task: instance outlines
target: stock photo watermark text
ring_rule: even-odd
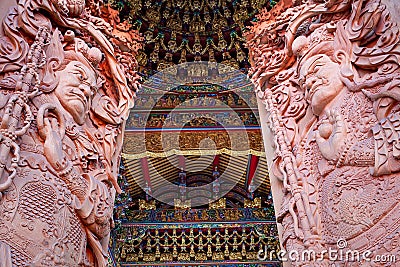
[[[267,246],[259,250],[257,256],[258,260],[269,261],[267,260],[277,259],[283,262],[320,262],[326,260],[330,262],[365,262],[388,263],[395,263],[398,259],[398,255],[388,254],[375,254],[370,250],[361,251],[348,249],[348,245],[346,239],[339,239],[336,244],[336,248],[323,249],[318,251],[313,249],[297,250],[284,250],[276,251],[267,247]]]

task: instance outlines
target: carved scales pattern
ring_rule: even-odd
[[[23,263],[29,262],[30,256],[29,258],[28,254],[23,251],[24,250],[15,249],[11,247],[11,252],[13,256],[12,258],[12,262],[13,266],[21,267],[25,267],[27,265]]]
[[[75,219],[77,218],[70,217],[69,220],[70,225],[66,235],[65,239],[68,240],[68,243],[72,244],[74,251],[75,251],[74,255],[77,255],[79,258],[80,249],[82,246],[82,240],[86,240],[83,234],[82,226],[78,220]],[[74,259],[78,262],[78,258]]]
[[[18,212],[23,216],[21,217],[29,221],[33,221],[35,219],[39,219],[49,225],[54,225],[54,215],[56,211],[55,202],[57,200],[57,196],[55,190],[50,186],[44,184],[40,182],[34,182],[25,185],[22,189],[20,194],[20,203],[18,208]]]

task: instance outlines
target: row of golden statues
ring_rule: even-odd
[[[249,260],[257,260],[257,254],[259,250],[267,247],[271,251],[278,251],[279,243],[277,236],[276,226],[272,224],[267,224],[257,225],[253,223],[249,223],[239,228],[228,225],[217,226],[213,225],[206,228],[200,227],[195,230],[192,228],[188,229],[184,227],[170,230],[161,228],[153,229],[143,229],[139,227],[125,227],[117,234],[116,245],[118,249],[116,256],[119,262],[124,262],[189,261],[193,262],[200,261]],[[273,260],[277,260],[276,255]]]
[[[155,200],[145,201],[147,200],[140,199],[138,200],[139,206],[139,210],[156,210],[156,204]],[[253,200],[245,199],[244,202],[244,208],[261,208],[261,197],[258,197]],[[225,209],[226,207],[226,199],[224,198],[220,198],[219,200],[212,202],[209,203],[209,209]],[[190,209],[191,205],[190,200],[183,201],[179,199],[175,199],[174,201],[174,205],[175,209]]]
[[[204,127],[210,128],[216,127],[218,128],[251,126],[255,127],[259,125],[256,115],[251,112],[244,112],[234,113],[230,112],[210,113],[203,113],[197,114],[182,112],[183,113],[167,114],[159,113],[151,114],[148,118],[146,114],[136,114],[130,117],[125,128],[130,129],[161,128],[175,128],[179,129],[183,128]]]
[[[150,62],[157,65],[157,70],[159,71],[171,67],[177,63],[181,64],[192,60],[193,57],[195,61],[201,61],[220,62],[238,70],[240,65],[247,62],[247,53],[243,46],[245,40],[238,32],[234,31],[230,32],[231,39],[227,41],[226,34],[221,31],[216,34],[201,36],[198,34],[194,34],[194,41],[193,45],[190,45],[189,39],[182,39],[179,44],[175,38],[176,34],[173,30],[170,39],[167,41],[164,34],[157,34],[156,37],[152,38],[154,31],[147,31],[144,33],[145,41],[148,44],[154,43],[154,48],[149,54],[147,50],[139,51],[137,59],[140,66],[145,66]],[[222,57],[217,58],[216,53],[221,54]]]
[[[191,108],[207,107],[228,108],[244,108],[255,107],[257,103],[256,97],[253,93],[249,94],[240,93],[240,97],[234,93],[226,93],[213,92],[209,93],[204,93],[182,94],[179,95],[176,93],[165,94],[161,96],[154,94],[143,94],[135,100],[135,110],[138,109],[149,111],[156,109],[170,109],[175,108],[179,109],[184,108],[186,109]],[[135,115],[137,112],[133,112]]]

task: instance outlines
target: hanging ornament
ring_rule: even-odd
[[[221,29],[218,33],[218,39],[219,37],[218,46],[218,50],[221,52],[225,50],[226,50],[227,46],[227,43],[225,39],[224,38],[222,30]]]
[[[155,47],[153,51],[150,56],[150,61],[154,63],[157,63],[159,60],[159,48],[160,44],[158,42],[157,44],[156,42]]]
[[[187,62],[186,55],[187,51],[186,53],[186,49],[182,49],[181,54],[180,61],[179,59],[179,64]]]
[[[241,43],[237,42],[235,44],[235,48],[237,53],[236,58],[238,62],[244,62],[246,59],[246,53],[241,49],[240,44]]]

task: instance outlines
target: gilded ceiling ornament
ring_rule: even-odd
[[[194,33],[203,32],[205,31],[205,23],[202,21],[201,20],[199,15],[193,17],[195,18],[191,21],[189,29],[190,29],[190,31]]]
[[[242,6],[235,6],[234,14],[233,17],[234,21],[238,24],[240,28],[244,28],[244,22],[248,15],[246,7],[241,5]]]
[[[150,23],[149,28],[154,28],[157,23],[159,23],[161,15],[160,12],[160,7],[153,7],[148,9],[145,16]]]
[[[159,48],[160,44],[159,43],[155,43],[155,47],[153,51],[150,56],[150,61],[154,63],[157,63],[159,60]]]
[[[246,56],[245,52],[241,49],[240,44],[239,42],[235,42],[236,55],[236,58],[238,62],[242,62],[246,60]]]
[[[179,62],[179,64],[185,63],[187,61],[186,56],[186,49],[183,48],[181,51],[181,56]]]
[[[138,65],[143,66],[147,64],[147,60],[148,60],[146,53],[142,52],[144,51],[139,51],[138,56],[137,54],[136,59],[138,63]]]
[[[173,30],[178,31],[182,31],[182,22],[178,12],[174,12],[172,16],[168,19],[168,26]]]
[[[169,42],[168,40],[168,46],[167,50],[168,49],[170,53],[174,53],[179,50],[178,49],[176,41],[176,33],[174,32],[171,33],[171,38]]]
[[[216,62],[215,56],[214,54],[214,50],[210,48],[209,49],[208,51],[209,59],[208,58],[209,62]]]
[[[202,9],[204,5],[204,1],[194,0],[193,3],[192,8],[191,6],[192,10],[202,10]]]
[[[129,12],[129,16],[128,20],[134,29],[136,26],[143,35],[145,39],[145,47],[143,51],[146,54],[149,62],[154,48],[153,42],[160,42],[159,58],[164,58],[165,61],[177,64],[181,56],[177,54],[184,46],[190,60],[200,60],[200,54],[203,55],[210,45],[215,51],[215,58],[221,61],[223,57],[222,53],[224,49],[231,50],[234,48],[235,42],[229,42],[217,36],[222,27],[225,37],[228,32],[234,31],[238,33],[234,38],[241,42],[245,42],[241,32],[244,26],[250,23],[250,14],[256,13],[257,9],[247,3],[243,3],[235,1],[209,1],[205,0],[197,1],[167,1],[163,0],[159,2],[150,1],[144,2],[140,10],[134,9],[130,10],[129,4],[126,4],[124,0],[121,1],[111,0],[111,6]],[[158,69],[157,64],[152,64],[148,62],[140,67],[140,69],[149,73],[153,73],[148,68]],[[164,43],[158,36],[154,37],[149,32],[162,32],[168,42]],[[242,69],[248,65],[247,61],[240,61],[238,66]],[[202,39],[194,45],[196,36],[195,33],[199,33]],[[169,37],[172,32],[178,35],[174,38]],[[265,1],[264,6],[269,4]],[[215,45],[212,40],[215,39]]]
[[[189,8],[187,5],[183,11],[183,15],[182,19],[183,23],[188,24],[190,23],[190,19]]]
[[[218,43],[217,50],[221,52],[226,51],[228,45],[227,42],[224,37],[223,34],[222,30],[219,30],[218,33]]]
[[[214,13],[214,17],[212,25],[213,30],[216,31],[220,30],[221,29],[225,29],[228,25],[228,23],[225,17],[223,17],[219,11],[216,13]]]

